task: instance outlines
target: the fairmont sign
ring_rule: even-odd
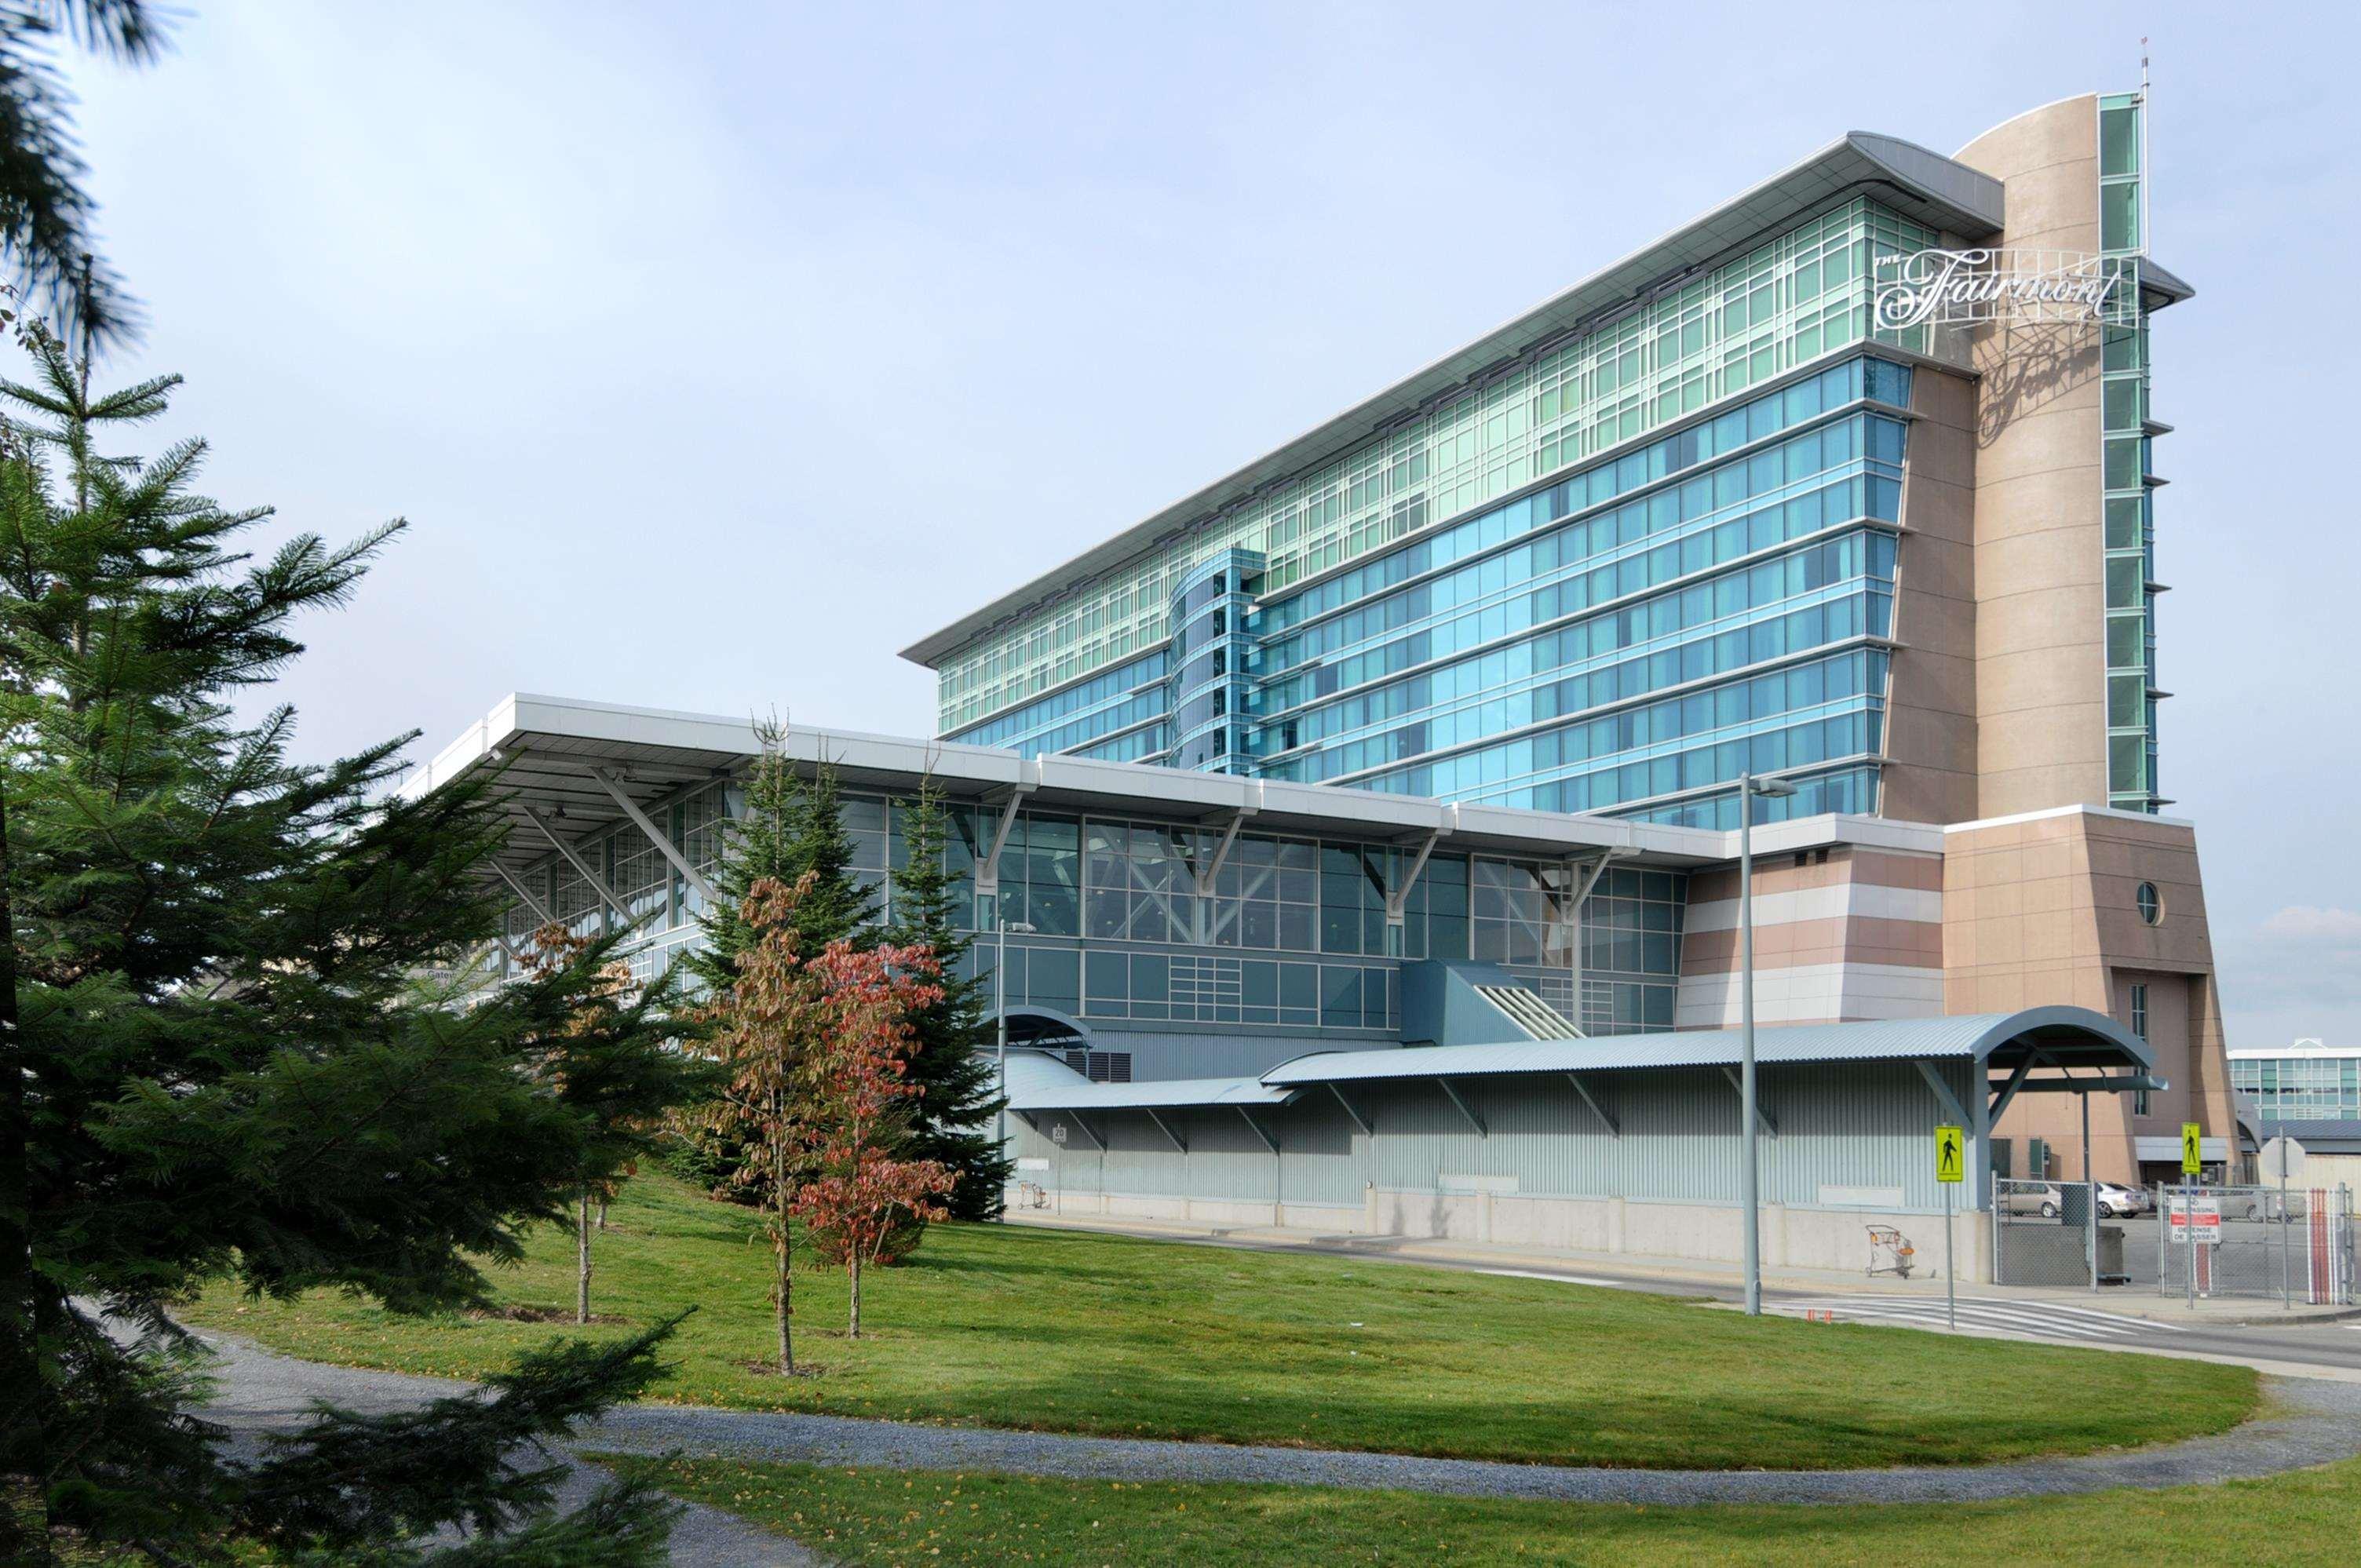
[[[2002,321],[2069,323],[2098,321],[2125,324],[2136,319],[2136,288],[2125,258],[2047,250],[1975,248],[1884,255],[1875,259],[1873,308],[1875,327],[1894,332],[1919,325],[1960,325]]]

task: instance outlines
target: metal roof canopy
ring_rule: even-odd
[[[1640,302],[1855,191],[1867,192],[1903,215],[1971,240],[1990,237],[2003,227],[2004,187],[1997,179],[1914,144],[1884,135],[1858,131],[1846,134],[1780,172],[1589,276],[1541,304],[1106,541],[904,649],[902,658],[930,667],[1010,616],[1060,589],[1117,566],[1268,484],[1333,455],[1391,422],[1488,374],[1543,341],[1602,323]]]
[[[1011,751],[922,740],[791,728],[784,743],[789,760],[807,769],[825,760],[850,786],[910,791],[929,776],[955,801],[999,805],[1020,794],[1028,808],[1165,817],[1217,828],[1242,817],[1250,830],[1391,842],[1557,860],[1583,860],[1609,852],[1635,864],[1682,868],[1727,861],[1734,855],[1730,833],[1423,798],[1067,757],[1023,758]],[[413,797],[461,779],[497,774],[494,795],[513,829],[500,868],[517,873],[554,852],[541,823],[575,843],[630,823],[615,794],[649,814],[683,790],[732,774],[760,751],[752,722],[745,720],[513,693],[404,782],[402,794]]]
[[[1475,1045],[1316,1052],[1287,1060],[1259,1076],[1096,1084],[1047,1053],[1012,1051],[1007,1059],[1010,1107],[1019,1112],[1146,1110],[1285,1102],[1305,1089],[1378,1081],[1450,1081],[1474,1078],[1735,1067],[1741,1058],[1739,1032],[1720,1030]],[[2026,1091],[2107,1092],[2169,1086],[2153,1077],[2154,1056],[2147,1045],[2103,1014],[2075,1007],[2049,1005],[2014,1013],[1759,1028],[1755,1036],[1759,1065],[1792,1065],[1882,1061],[1928,1064],[1964,1059],[1979,1069],[2009,1074],[1987,1117],[1995,1120],[2015,1093]],[[2095,1069],[2091,1076],[2033,1079],[2033,1071]]]
[[[1250,1077],[1151,1080],[1124,1083],[1093,1082],[1049,1052],[1011,1049],[1006,1059],[1009,1108],[1014,1112],[1184,1109],[1197,1107],[1281,1105],[1296,1098],[1297,1091],[1268,1086]]]
[[[1876,1061],[1932,1062],[1964,1058],[1987,1069],[2027,1075],[2036,1069],[2098,1069],[2102,1079],[2016,1080],[2019,1087],[2080,1085],[2085,1091],[2134,1086],[2112,1069],[2146,1080],[2156,1063],[2148,1046],[2102,1014],[2058,1005],[2012,1013],[1757,1028],[1756,1061],[1765,1065]],[[1312,1053],[1282,1063],[1262,1075],[1261,1082],[1280,1087],[1380,1080],[1736,1066],[1741,1054],[1739,1030],[1702,1030],[1589,1038]]]

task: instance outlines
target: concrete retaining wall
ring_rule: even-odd
[[[1740,1212],[1735,1206],[1642,1200],[1366,1190],[1362,1207],[1047,1189],[1042,1208],[1028,1209],[1017,1187],[1007,1191],[1011,1210],[1085,1217],[1157,1221],[1174,1223],[1298,1229],[1325,1234],[1452,1240],[1587,1255],[1609,1255],[1734,1263],[1742,1257]],[[1944,1262],[1944,1217],[1939,1213],[1907,1213],[1768,1204],[1762,1211],[1761,1243],[1763,1267],[1861,1272],[1871,1258],[1866,1228],[1875,1223],[1897,1228],[1916,1249],[1914,1275],[1940,1278]],[[1987,1214],[1964,1210],[1952,1218],[1959,1279],[1972,1283],[1988,1282],[1991,1254]]]

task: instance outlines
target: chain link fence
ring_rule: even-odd
[[[2041,1286],[2115,1285],[2171,1296],[2264,1298],[2293,1303],[2347,1304],[2356,1299],[2356,1254],[2351,1190],[2345,1189],[2240,1187],[2213,1184],[2136,1190],[2110,1184],[1994,1178],[1993,1200],[1993,1276],[1997,1284]]]
[[[2064,1286],[2123,1283],[2127,1277],[2128,1225],[2145,1218],[2138,1208],[2143,1195],[2101,1184],[1994,1178],[1993,1197],[1993,1277],[2000,1284]]]
[[[2152,1237],[2135,1284],[2153,1283],[2163,1296],[2259,1298],[2296,1304],[2343,1305],[2355,1300],[2356,1267],[2352,1198],[2350,1189],[2287,1188],[2198,1184],[2188,1187],[2160,1186],[2153,1190]]]

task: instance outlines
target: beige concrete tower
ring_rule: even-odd
[[[2001,323],[1978,330],[1972,350],[1977,383],[1973,502],[1974,691],[1978,818],[2108,801],[2101,334],[2093,325]],[[1972,141],[1957,154],[1958,160],[2003,180],[2006,192],[2003,247],[2099,253],[2098,99],[2083,94],[2017,116]]]

